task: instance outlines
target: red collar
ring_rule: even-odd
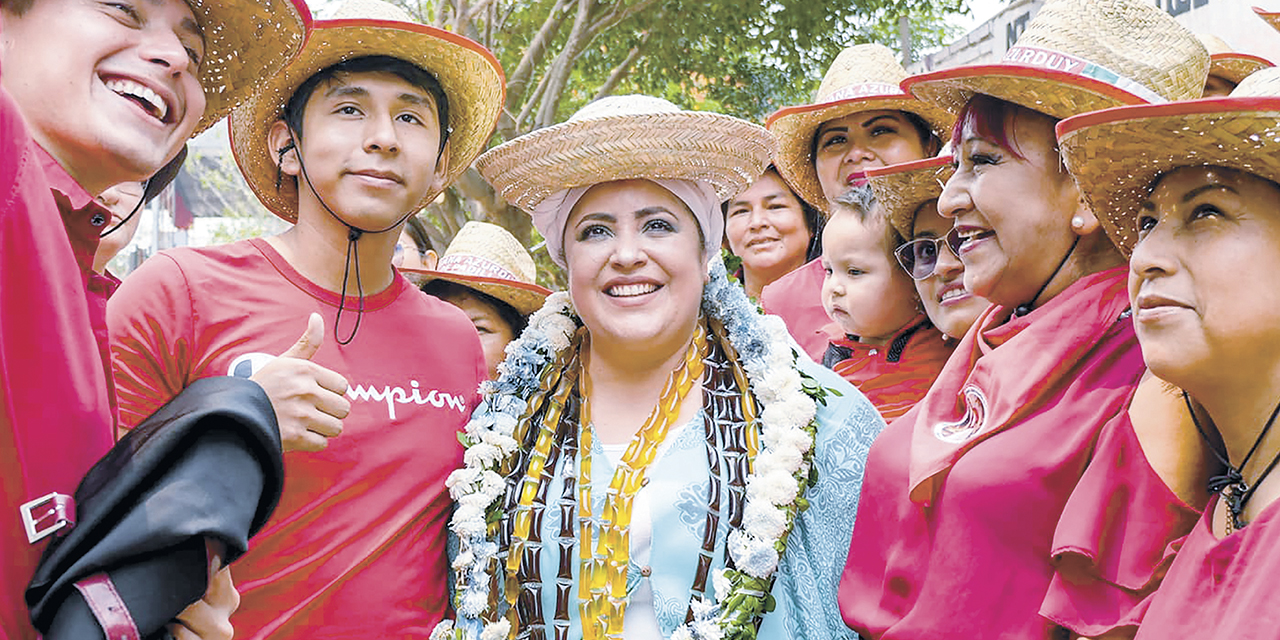
[[[975,328],[967,333],[925,397],[916,407],[910,466],[911,497],[914,502],[928,503],[950,466],[972,446],[1034,414],[1045,397],[1058,393],[1098,344],[1100,338],[1119,321],[1129,306],[1125,266],[1084,277],[1041,307],[1022,317],[1012,317],[1012,308],[993,305],[979,317]]]
[[[831,345],[847,350],[851,357],[857,356],[862,357],[882,354],[892,361],[896,361],[902,357],[903,351],[910,342],[910,338],[921,330],[930,327],[929,319],[922,313],[914,318],[894,334],[887,343],[880,345],[871,345],[859,341],[857,336],[845,333],[838,323],[833,322],[825,326],[822,331],[828,338]]]
[[[37,143],[35,147],[38,161],[51,189],[62,195],[68,201],[69,209],[76,210],[83,209],[91,203],[95,202],[95,198],[69,174],[63,166],[46,150]]]

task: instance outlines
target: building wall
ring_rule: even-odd
[[[1195,32],[1217,35],[1238,51],[1255,55],[1280,63],[1280,34],[1256,16],[1251,7],[1258,5],[1269,11],[1280,11],[1280,0],[1150,0],[1171,14],[1182,24]],[[915,73],[964,65],[998,62],[1043,4],[1043,0],[1013,0],[1005,10],[947,47],[927,55],[909,67]]]

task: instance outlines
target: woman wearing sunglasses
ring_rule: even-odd
[[[1139,604],[1159,585],[1166,546],[1189,530],[1197,514],[1173,493],[1155,469],[1126,410],[1145,368],[1130,317],[1123,258],[1110,242],[1061,163],[1053,128],[1058,119],[1121,104],[1189,100],[1201,95],[1210,58],[1195,36],[1147,0],[1048,0],[1001,63],[950,69],[909,78],[903,85],[917,96],[960,112],[951,143],[957,167],[938,200],[939,213],[953,221],[967,289],[993,302],[961,341],[927,395],[873,442],[849,554],[838,602],[845,622],[867,640],[985,637],[1032,639],[1131,637],[1144,610]]]
[[[912,278],[922,306],[930,321],[945,337],[955,341],[960,340],[989,304],[987,300],[969,293],[963,284],[964,266],[950,242],[958,241],[958,235],[954,235],[952,221],[938,214],[937,202],[946,180],[952,173],[952,158],[945,156],[867,170],[867,177],[888,221],[899,235],[907,240],[898,245],[894,252],[897,262]]]

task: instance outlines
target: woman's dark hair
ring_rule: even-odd
[[[377,72],[390,73],[426,92],[435,103],[440,131],[440,149],[438,153],[442,153],[449,136],[449,107],[447,97],[437,78],[431,73],[407,61],[390,56],[376,55],[355,58],[337,63],[315,73],[299,86],[286,105],[282,118],[290,129],[297,142],[301,142],[303,118],[306,106],[316,89],[326,83],[338,80],[345,74]]]
[[[404,229],[414,241],[420,255],[425,256],[427,252],[434,249],[424,224],[415,214],[407,218],[407,223]]]
[[[435,279],[422,284],[421,291],[446,301],[465,296],[471,296],[495,309],[498,315],[511,330],[512,336],[519,336],[527,325],[528,319],[509,304],[491,295],[455,282],[439,279]]]
[[[821,212],[799,195],[781,175],[775,165],[771,164],[762,172],[761,177],[771,172],[778,177],[782,184],[786,186],[801,208],[805,226],[810,236],[805,258],[806,262],[814,260],[821,255],[821,235],[826,219]],[[721,203],[722,215],[727,216],[730,199]]]

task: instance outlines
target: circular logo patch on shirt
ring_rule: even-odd
[[[267,363],[276,358],[276,356],[264,353],[255,352],[240,355],[233,360],[229,366],[227,375],[235,377],[250,378],[264,367]]]
[[[986,414],[986,403],[985,396],[977,386],[969,386],[962,389],[961,396],[965,405],[965,412],[959,421],[951,422],[941,422],[934,426],[934,436],[944,442],[956,444],[964,443],[976,435],[984,425]]]

